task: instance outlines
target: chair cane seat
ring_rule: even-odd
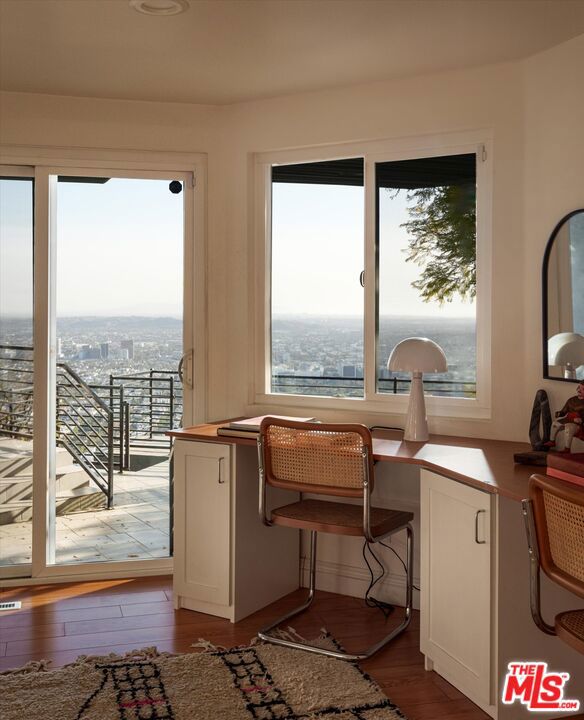
[[[357,536],[363,536],[363,509],[361,505],[306,499],[295,503],[280,507],[272,511],[272,520],[274,524],[296,528],[338,534]],[[413,520],[413,513],[375,507],[371,507],[370,525],[372,534],[376,537],[382,536],[404,527]]]
[[[555,629],[558,636],[575,649],[581,653],[584,653],[584,609],[579,610],[568,611],[558,614],[555,619]]]

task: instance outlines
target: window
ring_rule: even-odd
[[[386,365],[393,346],[406,337],[430,337],[444,349],[449,365],[447,374],[423,376],[430,412],[471,417],[488,417],[490,395],[489,360],[490,254],[490,176],[483,137],[469,133],[457,138],[432,138],[417,147],[414,141],[388,144],[370,143],[343,155],[331,148],[330,159],[312,159],[305,151],[258,156],[258,198],[266,221],[259,234],[261,258],[258,289],[264,284],[266,301],[258,310],[256,401],[300,405],[329,403],[341,408],[362,400],[370,410],[402,409],[411,381],[406,373],[389,373]]]

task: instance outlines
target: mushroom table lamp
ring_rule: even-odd
[[[409,403],[404,432],[404,441],[427,441],[429,437],[425,405],[423,383],[422,378],[424,373],[445,373],[448,368],[445,354],[438,344],[427,338],[408,338],[398,343],[392,351],[388,361],[387,367],[389,371],[407,371],[412,373],[412,378]]]
[[[577,380],[577,369],[580,365],[584,365],[584,336],[578,333],[570,332],[564,332],[552,336],[548,341],[548,365],[553,365],[563,367],[563,377],[566,379]]]

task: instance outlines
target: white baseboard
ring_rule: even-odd
[[[365,594],[370,583],[370,575],[367,569],[343,564],[325,561],[317,561],[316,574],[316,589],[360,598],[364,598]],[[405,574],[390,573],[386,572],[385,578],[374,586],[373,596],[382,601],[401,606],[405,604],[406,579]],[[309,571],[308,564],[303,558],[301,575],[303,587],[308,587],[309,581]],[[419,609],[419,592],[415,589],[413,603],[415,609]],[[414,585],[420,587],[418,578],[414,576]]]
[[[172,576],[173,570],[172,558],[164,558],[162,562],[152,563],[150,567],[138,566],[132,568],[126,563],[123,568],[100,571],[97,563],[94,571],[90,571],[76,573],[71,571],[72,565],[67,567],[67,574],[52,574],[32,577],[4,579],[0,578],[0,587],[5,588],[13,587],[52,584],[75,583],[79,582],[124,579],[159,576]],[[87,570],[87,564],[83,569]]]

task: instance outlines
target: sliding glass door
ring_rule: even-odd
[[[190,389],[192,334],[192,248],[185,243],[185,236],[193,237],[193,175],[185,172],[148,172],[62,167],[7,171],[0,181],[0,574],[9,577],[119,572],[125,567],[156,567],[172,556],[171,443],[165,432],[190,420]],[[181,361],[188,377],[178,376]]]

